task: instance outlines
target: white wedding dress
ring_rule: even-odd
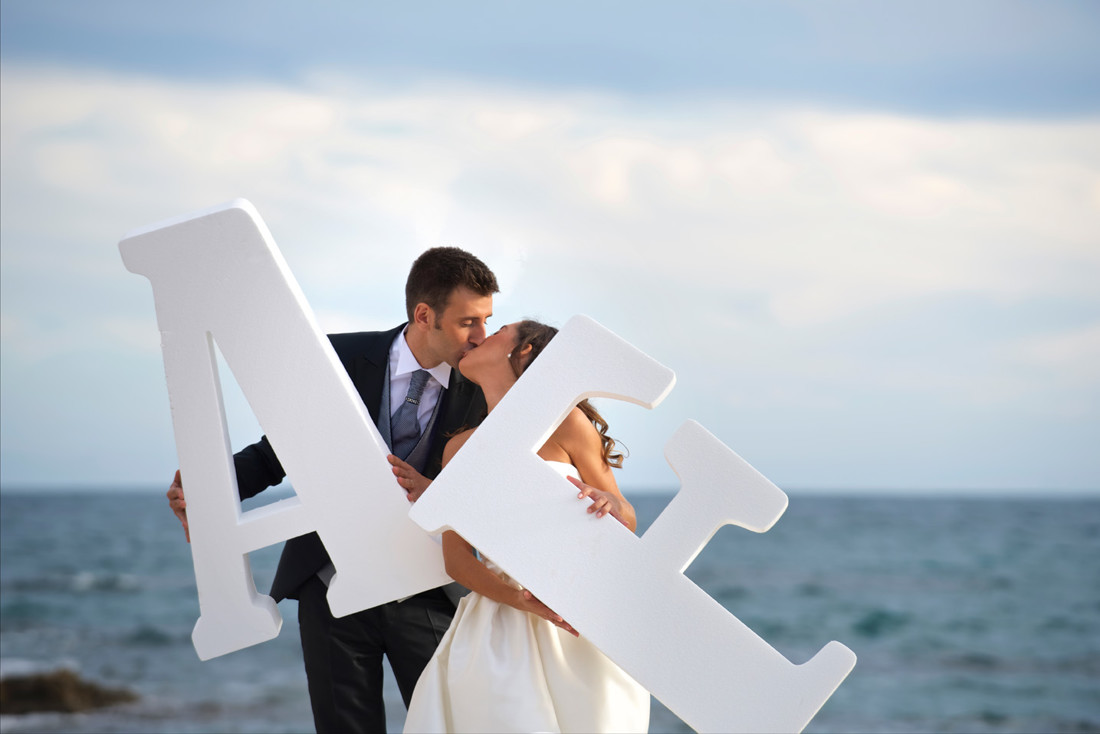
[[[648,732],[650,694],[584,638],[576,638],[546,620],[472,592],[462,599],[449,629],[420,677],[410,703],[404,730],[407,734],[442,732]],[[575,468],[567,463],[547,462],[564,475],[578,476]],[[516,588],[522,588],[485,558],[487,566]]]

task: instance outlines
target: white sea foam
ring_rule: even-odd
[[[122,573],[103,573],[91,571],[82,571],[74,575],[71,582],[73,590],[79,592],[102,591],[136,591],[141,587],[138,578],[134,575]]]
[[[53,732],[64,731],[67,723],[71,724],[73,715],[50,712],[15,715],[8,714],[0,716],[0,734],[15,734],[19,732],[39,732],[48,731]]]
[[[0,657],[0,678],[32,675],[52,672],[60,670],[79,671],[79,663],[73,658],[60,658],[48,661],[14,657]]]

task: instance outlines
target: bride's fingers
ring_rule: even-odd
[[[560,616],[543,603],[527,590],[523,590],[523,598],[532,605],[532,612],[574,636],[579,638],[579,632],[568,623]]]
[[[601,517],[608,512],[609,501],[605,493],[601,490],[569,477],[569,478],[580,490],[577,496],[579,499],[590,498],[592,503],[587,510],[590,513],[598,513],[597,516]]]
[[[594,498],[592,503],[587,510],[590,513],[595,513],[598,518],[601,518],[612,511],[613,507],[609,497],[605,495],[601,495]]]
[[[539,615],[556,626],[566,631],[575,636],[579,637],[579,633],[567,622],[562,617],[543,605],[546,612],[547,613]]]
[[[529,591],[525,589],[523,593],[524,598],[533,606],[533,612],[542,617],[556,624],[564,621],[562,617],[554,612],[546,605]]]
[[[561,629],[576,637],[579,637],[579,633],[568,623],[559,617],[559,621],[554,622],[555,625]]]
[[[579,632],[570,625],[564,621],[555,624],[557,626],[575,637],[579,637]]]
[[[611,496],[606,492],[598,488],[588,485],[573,477],[567,478],[580,490],[577,495],[578,499],[591,498],[592,504],[586,509],[590,513],[595,513],[598,519],[608,514],[615,515],[616,508]]]
[[[567,479],[579,489],[578,499],[587,497],[599,492],[600,490],[597,488],[587,484],[580,480],[572,476],[568,476]]]

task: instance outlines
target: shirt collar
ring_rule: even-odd
[[[411,373],[421,369],[425,369],[444,389],[448,388],[452,370],[451,366],[444,362],[430,368],[422,368],[413,354],[407,343],[405,331],[403,331],[395,342],[396,356],[396,367],[391,376],[396,377]]]

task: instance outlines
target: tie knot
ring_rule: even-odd
[[[430,374],[425,370],[421,369],[413,372],[406,398],[407,400],[411,398],[414,402],[418,402],[422,394]]]

